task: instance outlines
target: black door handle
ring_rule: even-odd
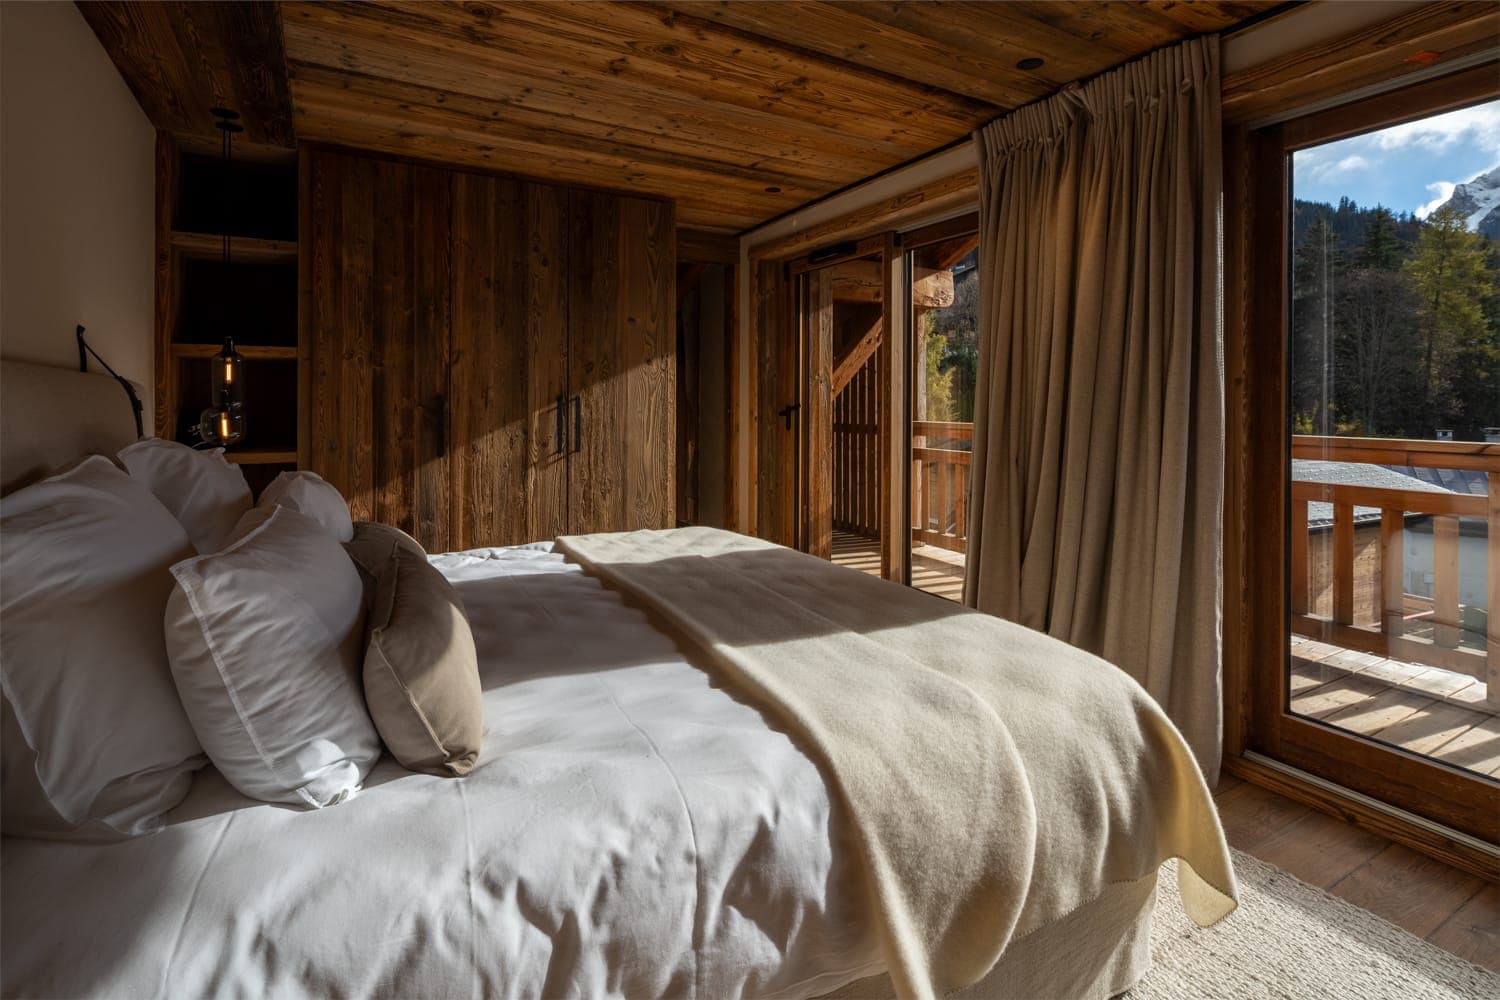
[[[564,393],[558,393],[556,404],[555,454],[564,454],[566,447],[566,433],[565,412],[566,398]]]
[[[581,394],[574,396],[574,435],[573,450],[576,452],[581,450],[582,423],[581,406]]]
[[[790,430],[792,427],[792,421],[794,413],[800,409],[801,403],[791,403],[786,406],[777,412],[777,415],[783,417],[785,422],[785,429]]]
[[[439,395],[434,399],[436,444],[436,454],[439,459],[446,456],[447,419],[446,412],[446,395]]]

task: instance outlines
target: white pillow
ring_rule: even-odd
[[[341,544],[351,541],[353,537],[353,523],[347,502],[336,488],[311,471],[299,471],[280,473],[263,492],[257,502],[257,507],[266,508],[273,506],[287,507],[317,521]]]
[[[142,482],[184,527],[198,553],[210,553],[219,549],[244,513],[251,507],[251,492],[241,469],[224,458],[222,449],[196,450],[182,444],[157,438],[148,438],[127,446],[117,455],[132,477]]]
[[[4,730],[4,833],[30,835],[134,835],[156,829],[161,814],[185,797],[194,772],[206,762],[174,687],[160,624],[174,582],[169,567],[193,552],[183,528],[146,488],[101,456],[94,456],[65,472],[0,499],[0,681],[9,713]]]
[[[246,795],[267,801],[327,806],[352,795],[383,751],[363,700],[361,673],[364,605],[361,580],[350,558],[317,522],[285,507],[265,515],[258,510],[246,515],[264,521],[223,551],[186,560],[171,568],[177,584],[166,605],[166,642],[177,689],[204,750],[226,779]]]

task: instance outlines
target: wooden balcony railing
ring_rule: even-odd
[[[912,469],[911,481],[912,541],[965,553],[967,544],[967,494],[973,432],[972,422],[934,421],[914,421],[912,426],[913,442],[911,453]]]
[[[1490,702],[1500,701],[1500,621],[1492,612],[1500,584],[1500,444],[1304,436],[1293,436],[1292,459],[1481,471],[1488,473],[1487,494],[1294,480],[1291,485],[1290,605],[1292,631],[1348,648],[1463,673],[1487,681]],[[1461,518],[1485,523],[1484,543],[1470,546],[1469,559],[1477,552],[1485,558],[1485,608],[1465,608],[1460,601]],[[1430,519],[1432,546],[1431,595],[1407,594],[1404,570],[1408,521]],[[1332,522],[1326,531],[1309,528],[1309,503],[1331,504]],[[1364,516],[1365,525],[1357,525],[1357,508],[1380,512]],[[1485,629],[1476,636],[1473,630],[1482,615]],[[1314,566],[1311,551],[1317,547],[1322,557]]]

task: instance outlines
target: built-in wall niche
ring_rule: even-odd
[[[226,458],[245,467],[248,482],[258,492],[279,472],[298,467],[298,407],[299,171],[297,151],[235,142],[229,167],[222,162],[221,136],[190,137],[158,132],[156,153],[157,183],[156,434],[185,442],[211,400],[211,359],[230,336],[244,360],[245,437],[226,448]],[[223,235],[230,234],[230,259],[225,262]]]
[[[245,259],[237,256],[230,264],[216,258],[209,259],[186,257],[181,261],[181,290],[173,343],[220,344],[227,335],[241,347],[260,346],[296,347],[297,341],[297,263],[294,255],[283,259]]]
[[[180,158],[174,229],[185,232],[218,234],[227,231],[232,235],[271,240],[296,241],[298,232],[298,199],[296,156],[242,151],[237,147],[235,159],[227,170],[217,154],[183,151]]]
[[[230,456],[253,454],[262,462],[295,463],[297,443],[297,361],[262,356],[246,347],[243,385],[246,419],[246,436],[227,451]],[[178,439],[183,439],[211,402],[211,354],[218,349],[209,345],[199,356],[179,354],[177,362],[179,370],[178,387],[180,395]]]

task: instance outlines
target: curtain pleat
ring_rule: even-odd
[[[1224,422],[1221,311],[1221,168],[1218,39],[1210,36],[1164,49],[980,129],[980,324],[970,527],[965,602],[1048,633],[1109,659],[1141,681],[1182,730],[1210,781],[1216,779],[1221,751],[1221,526]]]

